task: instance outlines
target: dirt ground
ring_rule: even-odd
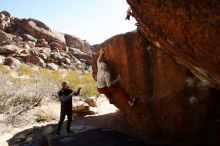
[[[0,133],[1,133],[0,138],[0,145],[3,146],[9,146],[7,145],[14,146],[21,144],[29,143],[32,141],[36,141],[41,140],[43,136],[52,138],[55,136],[55,132],[59,117],[60,107],[59,102],[55,103],[47,103],[47,105],[41,105],[41,107],[37,107],[20,115],[14,119],[14,126],[9,119],[9,115],[5,114],[6,115],[0,114],[0,128],[1,126]],[[136,134],[129,125],[126,120],[122,115],[122,114],[114,105],[110,104],[108,100],[104,96],[100,96],[96,101],[97,107],[92,109],[97,113],[93,115],[89,115],[76,113],[73,114],[73,121],[70,129],[77,133],[80,132],[96,128],[108,128],[122,132],[131,135],[135,136]],[[63,124],[61,131],[61,136],[67,135],[65,128],[66,124],[66,120]],[[41,117],[45,121],[40,121]],[[77,104],[76,100],[73,106]],[[37,123],[36,119],[39,120]]]

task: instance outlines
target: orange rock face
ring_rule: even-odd
[[[173,58],[192,71],[197,77],[206,82],[212,87],[220,89],[220,48],[219,50],[220,42],[220,26],[219,28],[220,20],[220,0],[204,0],[200,1],[190,0],[177,1],[169,0],[127,0],[131,7],[133,11],[133,15],[140,25],[144,36],[148,39],[159,48],[165,52],[173,57]]]
[[[97,68],[96,63],[100,48],[105,50],[104,57],[108,64],[115,78],[118,73],[121,77],[120,83],[117,86],[121,87],[128,93],[130,97],[138,97],[137,101],[133,107],[131,107],[121,98],[114,94],[115,104],[124,114],[133,127],[139,131],[141,136],[146,135],[149,141],[157,143],[166,142],[175,145],[183,145],[187,146],[208,143],[217,143],[220,135],[219,124],[215,123],[219,116],[220,103],[217,97],[220,95],[218,91],[210,88],[207,83],[200,80],[196,77],[185,67],[177,63],[175,59],[152,45],[137,32],[131,32],[113,37],[99,45],[95,49],[97,53],[93,55],[93,75],[96,79]]]

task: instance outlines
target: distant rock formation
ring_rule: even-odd
[[[132,16],[138,21],[137,31],[115,36],[98,45],[92,47],[94,54],[92,59],[93,75],[96,80],[97,69],[96,62],[100,48],[105,50],[105,58],[115,78],[118,73],[121,77],[120,83],[116,85],[121,87],[132,97],[137,97],[137,101],[132,109],[123,99],[114,94],[115,104],[124,114],[133,127],[138,130],[145,140],[161,144],[176,146],[195,146],[204,145],[215,146],[220,145],[220,73],[219,63],[220,63],[219,19],[220,9],[220,2],[217,0],[205,0],[200,2],[191,0],[184,1],[160,0],[127,0],[133,11]]]
[[[32,19],[19,19],[11,16],[10,12],[2,11],[0,14],[0,55],[3,63],[12,67],[16,67],[23,63],[28,64],[32,64],[53,69],[63,68],[70,69],[74,69],[87,70],[91,64],[91,56],[90,45],[89,43],[74,36],[67,34],[61,33],[51,29],[46,25],[38,20]]]

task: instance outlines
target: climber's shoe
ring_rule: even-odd
[[[128,101],[128,103],[132,108],[137,98],[136,97]]]

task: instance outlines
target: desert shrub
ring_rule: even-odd
[[[79,87],[80,86],[79,83],[80,78],[79,80],[80,76],[79,73],[78,73],[75,71],[72,70],[68,72],[67,75],[62,79],[68,81],[69,81],[70,85],[71,88],[75,89]]]
[[[37,76],[41,78],[47,79],[49,81],[55,83],[53,84],[58,84],[62,81],[62,77],[59,71],[53,70],[49,70],[45,68],[40,68],[37,73]]]
[[[92,77],[92,73],[91,72],[87,72],[89,73],[86,73],[81,76],[80,75],[79,81],[80,82],[78,82],[81,87],[83,88],[82,93],[83,95],[90,96],[96,96],[98,94],[96,86],[96,83]]]
[[[81,95],[86,96],[95,96],[97,94],[96,83],[93,79],[92,76],[91,72],[86,73],[82,74],[80,74],[76,71],[69,71],[65,78],[63,79],[69,81],[70,83],[70,85],[72,89],[77,90],[78,87],[82,87],[82,90]]]
[[[0,85],[1,83],[0,90],[0,112],[1,112],[12,107],[27,105],[31,105],[35,103],[40,100],[48,102],[53,101],[58,101],[57,93],[61,87],[61,82],[65,80],[69,81],[72,89],[77,90],[78,87],[82,87],[81,96],[96,96],[97,94],[96,86],[96,82],[94,81],[90,72],[82,74],[76,71],[70,70],[65,71],[58,70],[56,71],[43,68],[34,68],[30,66],[21,66],[15,71],[17,72],[11,74],[12,70],[9,69],[3,65],[0,65]]]
[[[62,81],[69,81],[71,89],[77,90],[78,87],[82,87],[82,95],[85,96],[93,96],[97,94],[96,84],[92,77],[92,75],[89,71],[89,73],[81,74],[78,72],[73,70],[69,70],[65,76],[64,77],[60,71],[53,71],[46,69],[42,69],[44,68],[40,69],[38,73],[39,75],[39,76],[43,77],[49,81],[47,82],[52,82],[58,88],[62,87],[60,85]]]

